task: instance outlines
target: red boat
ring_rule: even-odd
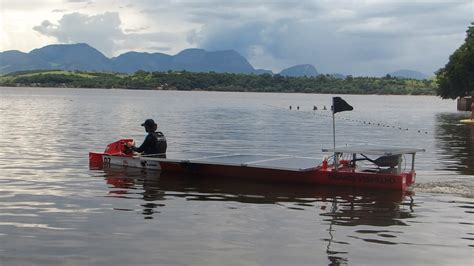
[[[345,147],[322,150],[331,154],[327,159],[319,160],[315,158],[280,155],[264,155],[230,154],[202,152],[173,153],[150,155],[141,155],[126,153],[126,143],[133,139],[123,139],[108,145],[104,152],[90,152],[89,156],[90,164],[95,167],[107,167],[111,165],[158,170],[163,172],[184,173],[203,177],[208,176],[223,178],[243,178],[270,182],[299,183],[347,186],[366,188],[405,190],[414,183],[416,174],[414,169],[415,159],[415,154],[424,150],[420,149],[396,147],[364,146]],[[411,156],[411,166],[407,169],[404,161],[405,155]],[[380,156],[373,159],[368,156]]]

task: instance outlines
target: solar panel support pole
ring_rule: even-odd
[[[335,125],[335,121],[334,104],[334,97],[333,100],[332,110],[333,126],[333,142],[334,160],[334,168],[337,173],[338,163],[338,154],[336,152],[336,140]]]

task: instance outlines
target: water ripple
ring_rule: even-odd
[[[341,119],[337,120],[337,140],[340,145],[359,143],[385,144],[393,142],[428,150],[417,157],[417,184],[410,194],[385,191],[362,191],[350,188],[281,185],[185,176],[162,175],[158,173],[118,169],[89,169],[87,155],[90,150],[102,151],[106,143],[129,136],[140,142],[145,135],[140,124],[144,118],[155,118],[168,139],[170,151],[184,152],[195,151],[285,154],[322,158],[321,148],[332,147],[332,120],[328,111],[308,112],[313,106],[330,106],[332,95],[297,94],[98,90],[31,88],[0,88],[0,147],[0,264],[17,265],[221,265],[231,262],[244,265],[265,265],[354,264],[426,264],[463,265],[472,262],[472,202],[474,158],[472,143],[474,129],[457,123],[462,115],[454,111],[455,103],[431,97],[383,96],[344,96],[356,111],[338,114],[339,118],[369,121],[387,121],[400,128],[424,128],[429,134],[365,124]],[[301,105],[300,112],[287,110],[289,105]]]

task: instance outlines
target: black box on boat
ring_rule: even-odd
[[[474,101],[473,97],[460,97],[462,98],[458,98],[457,103],[457,110],[462,111],[471,111],[471,105]]]

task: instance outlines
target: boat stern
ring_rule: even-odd
[[[414,184],[416,179],[416,172],[412,171],[410,172],[402,173],[401,175],[405,177],[407,187],[408,187]]]
[[[103,164],[103,157],[104,153],[100,152],[89,152],[89,165],[95,167],[101,167]]]

